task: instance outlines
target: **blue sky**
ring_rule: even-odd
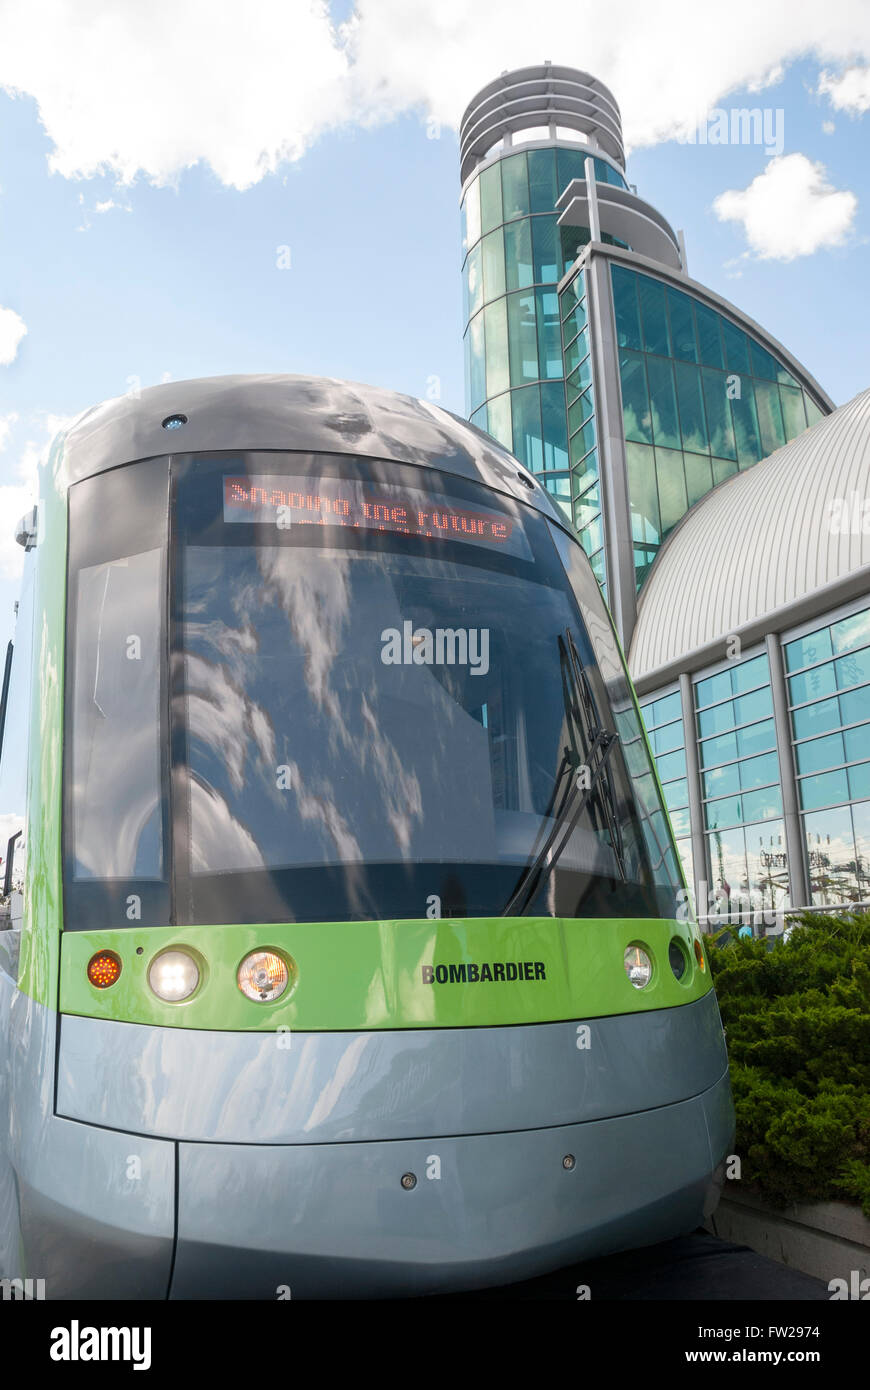
[[[426,111],[456,111],[456,93],[439,95],[437,72],[426,91],[394,94],[390,105],[330,128],[305,130],[301,158],[272,160],[274,169],[242,189],[238,166],[217,174],[209,163],[220,135],[203,132],[199,155],[193,110],[190,143],[178,160],[202,162],[166,173],[167,155],[142,156],[137,133],[125,121],[115,166],[93,174],[80,144],[63,154],[63,113],[50,112],[49,72],[15,95],[0,93],[0,305],[17,313],[28,327],[12,362],[0,368],[0,420],[6,420],[0,469],[0,643],[11,630],[15,553],[6,540],[19,512],[23,476],[47,441],[51,423],[134,385],[230,372],[312,372],[365,381],[423,395],[432,376],[440,378],[441,404],[464,413],[456,135],[445,119],[437,138],[427,138]],[[815,164],[815,201],[849,191],[855,202],[830,204],[840,241],[787,260],[760,256],[758,248],[795,236],[795,214],[775,197],[762,211],[754,250],[747,224],[718,218],[713,202],[728,190],[747,190],[770,164],[763,147],[748,145],[693,145],[657,138],[655,125],[667,130],[668,112],[658,111],[650,129],[632,96],[606,71],[631,129],[645,142],[628,157],[628,178],[686,235],[690,273],[742,307],[785,344],[840,404],[870,383],[867,325],[870,186],[870,113],[862,115],[864,82],[854,40],[838,39],[839,63],[821,55],[790,60],[778,81],[750,92],[737,86],[705,90],[721,107],[760,106],[784,110],[784,157],[801,154],[810,163],[790,166],[801,180]],[[535,40],[525,58],[583,63],[583,45],[572,39],[564,54]],[[464,95],[507,65],[480,52]],[[841,83],[842,110],[818,92],[820,70],[827,67]],[[769,67],[778,50],[768,34],[762,60]],[[290,269],[278,269],[279,247],[290,247]],[[49,159],[60,148],[62,171],[50,172]],[[332,19],[346,20],[351,7],[342,3]],[[98,152],[101,132],[87,132]],[[122,170],[124,139],[132,151]],[[141,156],[145,172],[129,173]]]

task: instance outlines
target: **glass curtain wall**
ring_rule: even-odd
[[[870,607],[784,644],[796,772],[808,859],[812,902],[818,904],[870,901]]]
[[[569,521],[573,519],[559,305],[556,286],[590,236],[587,228],[557,226],[556,198],[572,179],[584,177],[585,148],[550,147],[510,153],[482,170],[469,184],[462,202],[463,271],[466,383],[466,407],[472,422],[490,433],[542,479]],[[594,158],[597,181],[627,187],[624,177],[604,159]]]
[[[693,887],[694,879],[684,727],[679,689],[664,695],[655,694],[639,703],[665,799],[687,883]]]
[[[701,300],[650,275],[614,263],[611,269],[637,585],[639,589],[664,539],[689,508],[717,484],[770,454],[823,417],[823,412],[786,367],[763,344]]]
[[[585,277],[582,270],[577,272],[561,293],[560,302],[569,443],[570,474],[565,480],[566,510],[576,529],[606,599],[603,528],[594,399],[591,341],[588,317]]]
[[[783,644],[795,771],[813,905],[870,902],[870,611],[868,607],[823,624]],[[711,674],[700,673],[693,681],[697,744],[710,881],[707,913],[748,923],[762,914],[791,906],[779,765],[767,655],[759,653]],[[693,882],[684,731],[678,690],[649,694],[640,704],[687,880]]]
[[[693,682],[704,816],[711,876],[709,910],[727,918],[749,920],[757,913],[780,909],[789,903],[789,881],[768,657],[763,653]]]

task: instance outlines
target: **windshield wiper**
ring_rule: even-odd
[[[610,755],[618,740],[618,734],[598,730],[587,758],[588,780],[584,778],[582,787],[576,776],[571,779],[549,833],[535,858],[524,870],[513,894],[502,912],[503,916],[522,915],[552,871],[570,839],[576,825],[596,789],[600,778],[605,773]],[[625,877],[620,855],[615,844],[614,849],[623,879]]]
[[[619,736],[600,728],[596,703],[569,628],[559,639],[564,704],[567,720],[569,744],[564,750],[544,819],[552,816],[566,772],[570,777],[554,817],[554,822],[541,847],[524,869],[515,889],[501,915],[507,916],[525,912],[541,886],[549,876],[571,837],[578,821],[592,798],[596,794],[622,881],[626,881],[623,845],[609,768],[610,755]],[[585,767],[589,774],[578,780],[577,772]]]
[[[588,747],[601,728],[596,702],[585,670],[580,660],[571,630],[566,628],[567,648],[560,637],[560,651],[567,651],[574,688],[578,692],[579,702],[582,706],[585,742]],[[611,768],[607,765],[600,789],[598,803],[603,814],[622,880],[626,882],[624,850],[622,828],[617,810],[617,800],[614,788]],[[577,699],[570,704],[566,696],[566,712],[577,715]],[[564,663],[563,659],[563,685],[564,681]]]

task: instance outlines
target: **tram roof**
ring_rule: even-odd
[[[232,375],[166,383],[109,400],[82,413],[66,431],[61,467],[64,480],[69,484],[123,464],[164,454],[239,451],[286,451],[355,455],[429,467],[482,483],[525,502],[564,526],[564,519],[540,482],[488,434],[434,403],[382,388],[327,377],[289,375]],[[163,426],[172,416],[187,417],[182,428],[171,430]]]

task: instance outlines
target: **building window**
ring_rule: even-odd
[[[831,623],[784,644],[799,803],[803,816],[813,905],[870,901],[870,607]]]
[[[789,904],[789,878],[773,709],[767,654],[761,654],[694,681],[694,694],[705,829],[711,872],[709,911],[727,920],[760,921],[761,914],[782,909]]]
[[[694,893],[694,869],[689,814],[689,803],[684,730],[679,690],[675,689],[666,694],[657,693],[640,702],[640,707],[672,826],[686,881]]]

